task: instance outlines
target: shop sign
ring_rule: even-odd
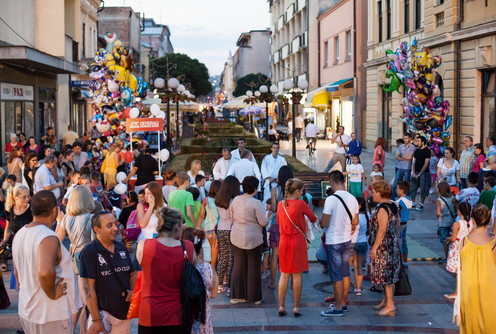
[[[163,131],[163,119],[159,118],[136,118],[132,119],[127,117],[126,122],[126,132],[134,132],[157,131]]]
[[[89,87],[91,83],[91,81],[89,80],[74,80],[72,81],[71,82],[71,87]]]
[[[34,101],[34,90],[33,86],[5,83],[0,83],[0,100],[11,100],[30,101]]]

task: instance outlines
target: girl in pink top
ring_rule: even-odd
[[[385,141],[383,137],[379,137],[376,141],[373,156],[373,160],[372,165],[379,164],[381,167],[381,172],[384,172],[385,154],[384,146],[385,142]]]
[[[474,145],[474,149],[476,157],[477,157],[475,161],[474,162],[472,171],[474,172],[478,172],[481,168],[484,168],[485,154],[484,156],[483,148],[482,144],[479,143]]]

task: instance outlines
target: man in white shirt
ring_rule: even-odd
[[[52,191],[57,199],[60,197],[60,188],[64,186],[63,182],[56,182],[55,178],[50,170],[55,166],[57,159],[54,155],[50,155],[44,158],[44,164],[35,172],[34,189],[34,194],[42,190],[47,190]]]
[[[232,164],[228,171],[227,176],[232,175],[239,179],[240,184],[246,176],[255,176],[259,181],[261,178],[261,174],[257,164],[252,161],[253,157],[252,153],[248,150],[244,150],[241,154],[241,160],[238,161]],[[259,186],[260,189],[260,183]]]
[[[307,147],[307,150],[309,146],[309,142],[312,141],[314,150],[316,149],[316,147],[317,137],[320,131],[316,125],[315,126],[314,121],[312,118],[310,121],[307,125],[305,129],[305,135],[307,143],[306,149]]]
[[[231,160],[232,160],[231,164],[238,161],[242,159],[241,157],[241,153],[246,150],[246,141],[244,137],[240,137],[238,140],[238,149],[231,151]]]
[[[331,140],[331,143],[336,143],[337,147],[330,161],[324,170],[326,173],[331,170],[335,163],[339,162],[341,165],[341,171],[346,171],[346,162],[347,160],[346,155],[348,146],[351,141],[350,137],[344,133],[345,128],[343,126],[339,126],[338,131]]]
[[[230,152],[229,148],[223,148],[222,151],[222,158],[218,159],[214,166],[213,171],[214,179],[217,180],[224,180],[226,176],[232,161]]]
[[[326,199],[320,224],[322,228],[327,228],[325,239],[328,266],[330,279],[333,285],[335,300],[335,304],[331,304],[327,310],[321,312],[321,316],[343,316],[343,311],[347,310],[346,302],[350,285],[350,269],[349,262],[351,247],[351,237],[358,223],[358,203],[355,197],[345,190],[345,178],[342,172],[338,171],[334,171],[329,174],[331,188],[335,193]]]
[[[78,141],[77,141],[73,143],[73,147],[72,150],[74,153],[74,163],[75,169],[76,171],[80,171],[81,167],[83,167],[86,161],[88,161],[88,155],[86,152],[82,151],[82,143]]]
[[[280,167],[287,165],[285,158],[279,154],[280,147],[278,143],[272,143],[271,149],[272,153],[265,156],[262,162],[261,167],[261,174],[264,181],[264,190],[263,203],[271,196],[271,189],[277,185],[277,178]]]
[[[303,128],[304,128],[304,122],[302,117],[299,113],[295,119],[296,137],[297,141],[300,141]]]
[[[79,137],[79,135],[75,132],[73,131],[72,126],[73,125],[68,125],[68,131],[64,134],[62,138],[62,142],[63,146],[68,145],[73,145],[73,144]]]

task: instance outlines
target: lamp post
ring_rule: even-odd
[[[304,91],[308,86],[308,81],[305,79],[299,79],[297,86],[298,90],[295,89],[294,84],[292,79],[286,79],[283,83],[283,88],[289,92],[293,96],[291,97],[292,103],[292,130],[291,128],[292,134],[292,156],[296,158],[296,140],[295,136],[296,132],[295,120],[296,118],[297,106],[300,102]]]
[[[261,94],[259,94],[258,99],[261,102],[265,102],[266,106],[266,139],[268,142],[269,130],[269,120],[268,103],[273,101],[274,99],[274,95],[272,95],[278,93],[278,89],[276,85],[271,85],[270,90],[271,94],[268,93],[269,89],[266,85],[262,85],[259,89]]]
[[[179,105],[181,93],[182,95],[185,90],[185,86],[181,84],[177,87],[178,97],[176,100],[176,141],[176,145],[178,144],[180,127],[179,124]]]
[[[167,102],[167,136],[166,145],[168,150],[171,151],[171,126],[170,105],[170,99],[168,99]],[[167,85],[169,89],[170,90],[175,91],[180,86],[179,82],[180,81],[175,78],[171,78],[167,81]]]

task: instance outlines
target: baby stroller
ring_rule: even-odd
[[[4,243],[0,243],[0,269],[3,273],[4,272],[8,270],[8,260],[12,258],[11,253],[11,240],[7,241],[9,242]],[[3,235],[6,227],[6,223],[5,219],[0,217],[0,235]]]
[[[280,140],[289,141],[289,135],[286,133],[280,130],[277,130],[278,135],[278,139]]]

